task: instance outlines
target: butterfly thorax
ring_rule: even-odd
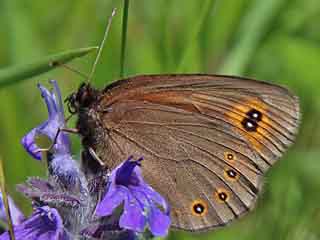
[[[77,114],[78,116],[77,124],[77,128],[79,132],[83,137],[83,143],[91,141],[91,137],[94,133],[93,132],[97,127],[98,116],[97,115],[95,109],[96,102],[100,95],[100,91],[92,87],[86,83],[82,83],[77,91],[71,94],[66,100],[69,112],[72,114]]]
[[[83,155],[86,155],[87,161],[91,162],[90,165],[94,164],[94,160],[88,159],[90,155],[88,153],[90,148],[95,151],[101,145],[104,134],[105,129],[101,126],[100,121],[100,116],[99,111],[97,111],[98,100],[101,95],[100,91],[92,87],[88,83],[83,83],[76,92],[72,93],[66,100],[68,107],[70,113],[78,115],[76,126],[82,138],[83,151],[84,151]]]

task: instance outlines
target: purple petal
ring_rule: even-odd
[[[9,195],[8,197],[8,202],[10,210],[11,218],[13,225],[17,225],[21,223],[24,219],[24,215],[23,214],[20,210],[15,204],[11,197]],[[6,222],[7,222],[7,219],[5,207],[3,201],[2,194],[0,191],[0,219]]]
[[[120,218],[119,225],[123,228],[132,230],[138,232],[143,232],[146,224],[146,216],[145,218],[143,209],[140,204],[133,196],[129,195],[128,194],[128,198],[125,201],[125,203],[123,213]]]
[[[167,214],[170,212],[170,208],[166,200],[157,192],[150,186],[145,183],[143,183],[140,188],[144,193],[148,199],[149,199],[153,202],[158,204],[158,205],[162,207]]]
[[[128,196],[128,192],[126,188],[120,187],[110,186],[109,190],[103,199],[97,206],[95,212],[96,215],[101,216],[108,216],[112,214],[113,210],[119,206],[127,197]]]
[[[133,174],[136,167],[137,166],[139,166],[142,159],[143,158],[141,158],[136,161],[129,161],[134,157],[130,156],[116,171],[115,183],[118,185],[128,186],[129,185],[138,185],[139,183],[139,181],[137,177]]]
[[[50,91],[40,84],[38,84],[38,87],[41,93],[41,95],[45,102],[47,107],[49,118],[50,119],[55,117],[57,113],[58,108],[57,110],[56,104],[52,95]]]
[[[131,193],[140,204],[147,213],[147,218],[150,229],[154,236],[163,236],[167,235],[170,224],[169,210],[166,211],[167,213],[162,212],[155,203],[161,204],[164,208],[168,206],[165,201],[161,195],[154,191],[151,187],[144,183],[142,185],[135,187],[131,186],[130,189]]]
[[[27,152],[33,157],[38,160],[41,160],[41,152],[37,152],[40,148],[36,145],[35,140],[35,138],[37,134],[37,129],[34,129],[32,130],[22,138],[21,143]]]
[[[169,216],[165,214],[155,206],[152,206],[148,217],[148,221],[150,229],[154,236],[163,236],[161,237],[167,236],[171,221]]]
[[[63,101],[62,100],[61,92],[56,81],[54,80],[50,80],[50,83],[54,86],[54,90],[52,91],[56,94],[53,94],[54,99],[57,107],[57,109],[61,114],[64,119]]]
[[[38,86],[40,90],[47,107],[49,116],[47,121],[46,121],[37,127],[33,129],[27,134],[22,138],[22,144],[29,154],[35,158],[39,160],[41,159],[41,152],[37,152],[41,149],[36,145],[35,140],[35,136],[42,134],[48,136],[53,142],[57,134],[59,128],[63,128],[65,124],[63,108],[61,94],[56,82],[54,81],[50,81],[54,86],[54,90],[51,92],[41,85],[39,84]],[[60,132],[57,138],[53,149],[53,153],[70,154],[70,142],[67,134],[63,132]]]
[[[137,232],[143,232],[148,222],[151,231],[157,236],[165,236],[168,232],[170,224],[169,211],[169,207],[164,198],[145,182],[144,181],[141,173],[140,162],[142,158],[137,161],[129,161],[133,158],[131,157],[112,171],[109,180],[109,184],[110,186],[105,197],[96,209],[96,213],[101,216],[110,215],[116,206],[118,206],[124,199],[124,207],[122,215],[120,217],[119,226],[125,229],[128,229]],[[158,207],[158,206],[164,210],[163,213]],[[121,194],[119,194],[121,188]]]
[[[21,225],[14,226],[14,231],[16,240],[69,240],[69,238],[63,227],[62,219],[56,209],[45,206],[37,209],[32,216],[20,224]],[[10,235],[9,237],[8,231],[0,236],[0,240],[10,240]]]

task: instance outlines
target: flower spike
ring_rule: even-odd
[[[35,240],[108,239],[121,240],[150,239],[154,237],[167,235],[170,225],[170,212],[168,204],[163,197],[144,181],[141,171],[142,159],[134,160],[133,156],[130,157],[111,172],[101,169],[97,173],[89,171],[84,164],[81,168],[71,155],[70,142],[67,133],[59,130],[65,127],[63,104],[60,91],[55,81],[50,81],[54,89],[49,90],[42,85],[38,85],[48,111],[48,118],[45,122],[31,130],[22,140],[23,147],[36,159],[41,160],[40,148],[35,143],[36,136],[40,134],[48,136],[53,142],[53,146],[46,152],[49,175],[47,179],[32,177],[23,184],[18,185],[18,190],[31,200],[34,210],[29,218],[18,218],[13,227],[16,240]],[[10,240],[10,235],[6,232],[0,235],[0,240]],[[114,211],[123,206],[122,212]],[[87,159],[86,154],[82,154],[82,159]]]

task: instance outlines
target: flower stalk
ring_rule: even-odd
[[[13,225],[11,214],[8,197],[7,194],[5,184],[5,178],[3,166],[3,162],[1,156],[0,158],[0,181],[1,195],[5,212],[6,217],[9,229],[10,239],[11,240],[15,240]]]

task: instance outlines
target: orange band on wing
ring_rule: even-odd
[[[269,136],[269,133],[263,128],[268,128],[270,121],[268,117],[266,117],[266,113],[267,105],[262,102],[254,98],[250,98],[242,104],[235,104],[233,108],[226,112],[226,114],[230,122],[231,122],[238,128],[236,129],[241,129],[244,131],[238,130],[239,133],[245,137],[257,151],[262,149],[262,142],[265,137]],[[243,125],[243,121],[249,117],[245,115],[252,110],[256,110],[262,114],[261,119],[257,124],[257,128],[252,131],[248,131]],[[250,121],[250,119],[247,120]]]

